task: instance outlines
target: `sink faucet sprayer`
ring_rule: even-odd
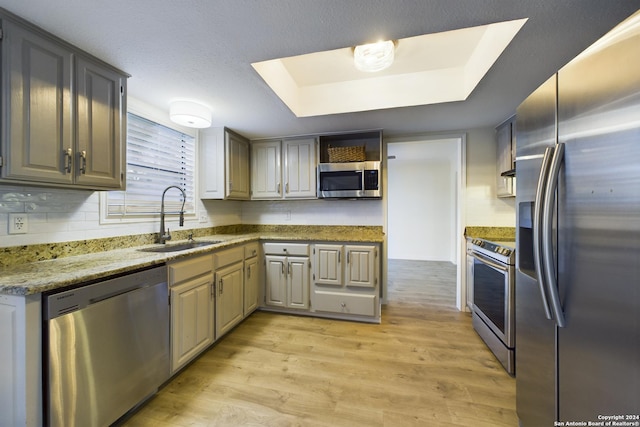
[[[165,194],[169,189],[174,188],[178,189],[182,194],[183,201],[182,206],[180,211],[179,224],[182,227],[184,224],[184,208],[186,200],[186,195],[185,191],[181,188],[177,186],[169,186],[163,191],[162,196],[161,202],[160,225],[160,231],[157,239],[157,243],[165,244],[167,240],[171,240],[171,237],[169,229],[167,229],[165,234],[165,217],[164,206]]]

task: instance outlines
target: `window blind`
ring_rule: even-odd
[[[194,176],[195,162],[195,138],[191,136],[131,113],[127,113],[127,162],[126,191],[112,191],[107,194],[107,216],[146,216],[159,213],[163,191],[169,186],[176,185],[186,192],[185,213],[195,214],[195,180]],[[178,213],[182,205],[182,193],[176,189],[169,189],[165,196],[165,213]]]

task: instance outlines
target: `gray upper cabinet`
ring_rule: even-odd
[[[256,141],[251,142],[252,173],[251,186],[251,198],[255,200],[304,199],[316,199],[316,138],[311,137]]]
[[[249,140],[235,133],[229,132],[228,137],[229,142],[226,147],[226,153],[228,161],[228,166],[226,175],[228,190],[228,199],[247,200],[250,198],[250,184],[249,161]]]
[[[284,198],[294,199],[295,198],[316,198],[316,142],[315,138],[304,138],[283,141],[284,167],[283,165],[284,188]]]
[[[3,78],[2,83],[2,140],[3,156],[2,178],[30,181],[44,181],[52,183],[73,184],[73,178],[71,171],[73,156],[73,130],[71,88],[73,55],[68,49],[48,39],[31,32],[7,20],[3,20],[2,61]]]
[[[77,175],[76,182],[85,186],[120,189],[124,187],[124,174],[126,159],[125,153],[126,147],[126,101],[124,95],[126,91],[126,77],[95,62],[83,57],[77,57],[75,70],[77,94],[76,98],[77,116]]]
[[[127,75],[99,61],[27,23],[1,15],[2,23],[2,47],[1,118],[2,122],[0,178],[5,182],[102,190],[124,188],[126,125],[126,83]]]
[[[251,159],[252,163],[251,170],[252,175],[251,182],[251,195],[252,199],[282,199],[282,193],[281,144],[281,139],[274,141],[251,142]]]
[[[248,200],[250,191],[249,162],[249,140],[226,128],[208,128],[200,131],[199,138],[199,186],[201,199],[225,199]]]
[[[497,186],[496,188],[498,197],[515,197],[515,186],[513,177],[515,173],[515,150],[516,146],[515,138],[516,134],[515,129],[515,115],[503,123],[496,128],[497,148]]]

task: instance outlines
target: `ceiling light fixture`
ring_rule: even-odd
[[[173,101],[170,105],[170,120],[183,126],[195,128],[207,128],[211,126],[212,122],[212,110],[207,106],[197,102],[180,100],[182,101]]]
[[[395,44],[393,40],[388,40],[369,44],[359,45],[354,48],[354,63],[356,68],[361,71],[368,72],[375,72],[383,70],[387,68],[393,63],[394,59]]]

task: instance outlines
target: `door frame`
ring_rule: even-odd
[[[464,230],[466,222],[465,214],[466,210],[465,204],[466,196],[466,140],[467,134],[463,132],[448,133],[418,134],[384,138],[382,161],[382,165],[384,172],[382,182],[383,191],[382,196],[384,221],[383,228],[385,239],[382,251],[383,276],[382,283],[382,302],[387,304],[388,264],[388,244],[387,240],[389,215],[388,210],[388,162],[387,145],[393,143],[414,142],[427,144],[436,140],[451,139],[457,139],[457,154],[458,170],[456,176],[457,194],[456,224],[455,228],[456,232],[456,308],[460,311],[465,311],[466,303],[466,278],[464,272],[466,265],[465,261],[466,253]]]

